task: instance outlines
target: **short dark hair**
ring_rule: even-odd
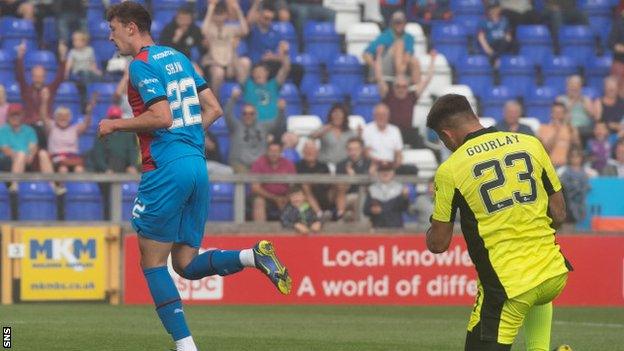
[[[215,15],[219,15],[223,14],[227,12],[227,5],[224,3],[226,2],[219,1],[215,7],[214,12]]]
[[[459,115],[469,115],[474,116],[474,113],[466,97],[458,94],[448,94],[442,96],[435,101],[427,117],[427,127],[439,132],[440,127],[444,125],[449,118]]]
[[[130,23],[135,23],[140,32],[150,32],[151,24],[152,21],[149,13],[141,4],[131,1],[125,1],[118,4],[112,5],[107,11],[106,18],[109,22],[116,19],[123,24],[126,25]]]
[[[270,141],[267,146],[267,149],[270,148],[270,147],[275,145],[281,148],[283,147],[282,143],[278,141],[274,140],[272,141]]]
[[[303,192],[303,187],[299,184],[292,184],[294,185],[290,185],[289,190],[288,188],[287,195],[289,196],[295,193],[299,192]]]
[[[363,140],[359,137],[353,137],[349,139],[348,138],[347,145],[351,143],[359,143],[363,148],[364,144]]]
[[[180,6],[177,11],[177,14],[185,14],[189,15],[194,16],[194,9],[192,5],[185,4],[181,6]]]

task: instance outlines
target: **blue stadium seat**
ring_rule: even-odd
[[[98,63],[101,67],[105,66],[106,62],[112,58],[116,54],[117,50],[115,46],[112,42],[107,39],[103,40],[99,39],[98,40],[94,40],[91,44],[94,49],[95,53]]]
[[[450,0],[450,8],[454,14],[469,15],[483,15],[484,11],[483,2],[480,0]]]
[[[96,91],[99,95],[98,100],[101,101],[107,101],[105,102],[111,101],[116,89],[116,83],[112,83],[94,82],[96,83],[91,83],[87,85],[87,96],[91,96]]]
[[[57,210],[56,197],[49,182],[20,182],[18,189],[18,220],[32,220],[49,221],[57,219]]]
[[[591,87],[595,88],[601,95],[604,88],[604,78],[609,75],[613,60],[611,55],[606,56],[596,57],[589,61],[587,66],[585,68],[585,72],[586,84]]]
[[[306,53],[302,53],[304,54],[297,55],[294,61],[297,64],[302,66],[304,71],[301,83],[300,84],[300,89],[303,94],[307,96],[321,83],[321,68],[319,60],[316,57]]]
[[[288,22],[273,22],[273,30],[279,33],[282,40],[286,40],[289,44],[289,55],[292,61],[298,55],[299,51],[299,43],[296,31],[292,23]],[[240,42],[245,42],[244,40]]]
[[[381,97],[379,93],[377,85],[373,84],[368,84],[360,87],[354,96],[351,102],[352,104],[352,114],[361,116],[368,122],[373,121],[373,109],[375,105],[381,101]]]
[[[160,10],[153,12],[153,19],[161,23],[167,24],[174,20],[177,10],[173,9],[175,10]]]
[[[240,40],[237,47],[237,55],[240,57],[244,56],[248,56],[248,45],[246,40]]]
[[[55,102],[79,102],[80,100],[79,92],[75,84],[72,82],[64,81],[66,82],[61,83],[58,88],[56,93]]]
[[[9,85],[5,85],[5,88],[7,96],[7,100],[12,103],[21,102],[20,88],[18,83],[14,83]]]
[[[491,66],[487,57],[482,55],[473,55],[461,58],[456,67],[458,78],[458,84],[464,84],[470,86],[474,94],[481,97],[493,84],[493,76]]]
[[[498,121],[502,120],[504,104],[509,100],[512,100],[514,97],[514,92],[505,86],[494,86],[486,92],[481,100],[481,116],[492,117]]]
[[[444,55],[449,63],[456,65],[463,56],[467,55],[468,49],[468,33],[464,27],[455,23],[442,23],[432,26],[431,42],[436,50]]]
[[[33,22],[29,20],[21,19],[7,16],[0,19],[0,28],[2,35],[3,40],[10,39],[25,39],[36,40],[36,33]]]
[[[591,57],[596,55],[595,50],[595,42],[593,32],[589,26],[579,25],[572,25],[568,26],[561,26],[559,33],[559,41],[561,48],[561,55],[570,57],[580,63],[586,61]]]
[[[57,70],[57,62],[55,54],[53,52],[45,50],[35,50],[27,53],[24,58],[24,64],[27,70],[32,68],[37,65],[41,65],[48,70]]]
[[[165,26],[167,22],[161,22],[155,19],[152,20],[151,29],[151,35],[155,42],[159,42],[160,35]]]
[[[534,117],[539,119],[542,124],[550,122],[551,107],[556,98],[559,93],[556,89],[548,86],[531,88],[527,94],[527,99],[525,99],[525,116]]]
[[[570,76],[578,73],[578,68],[576,63],[572,58],[565,56],[555,56],[547,58],[543,63],[542,68],[542,73],[544,77],[544,85],[552,87],[559,92],[564,92],[567,78]]]
[[[80,154],[84,154],[94,147],[93,146],[96,137],[94,129],[95,123],[93,123],[92,126],[91,130],[90,130],[79,136],[79,152]]]
[[[99,21],[88,22],[88,31],[90,35],[91,40],[102,39],[107,40],[110,34],[110,30],[108,22],[103,19]]]
[[[2,79],[0,83],[4,85],[5,87],[11,85],[12,82],[15,82],[15,50],[0,50],[0,74],[2,74]]]
[[[234,217],[233,199],[234,195],[234,186],[230,183],[213,183],[211,187],[211,202],[209,207],[208,220],[211,221],[233,221]]]
[[[502,56],[500,62],[499,70],[500,76],[500,83],[512,91],[515,96],[524,96],[524,95],[529,87],[535,86],[535,70],[534,63],[528,58],[524,56]]]
[[[332,22],[318,22],[310,21],[305,24],[304,30],[305,44],[306,44],[305,51],[307,53],[316,56],[319,60],[321,62],[329,65],[340,52],[341,48],[340,36],[336,33],[334,23]]]
[[[229,133],[225,135],[219,136],[218,135],[217,139],[220,151],[220,154],[223,160],[226,161],[229,159],[230,141]]]
[[[0,70],[0,83],[4,86],[9,86],[9,85],[17,83],[15,76],[16,75],[12,72],[3,70]]]
[[[10,203],[9,194],[6,186],[4,182],[0,182],[0,220],[10,220],[11,218]]]
[[[586,96],[593,100],[600,97],[601,96],[598,90],[592,87],[587,86],[582,88],[582,95]]]
[[[228,135],[229,133],[225,120],[225,118],[219,118],[211,125],[209,129],[211,133],[213,133],[216,137],[221,136]]]
[[[152,9],[153,11],[164,10],[171,10],[175,11],[179,8],[189,3],[185,0],[160,0],[158,1],[153,1],[152,4]]]
[[[66,182],[65,184],[67,191],[64,198],[65,202],[65,220],[74,221],[98,221],[103,220],[103,213],[102,196],[98,185],[94,182]]]
[[[330,84],[325,84],[323,85],[319,85],[311,94],[308,99],[309,105],[309,114],[316,115],[320,117],[323,121],[327,121],[327,115],[330,109],[333,104],[343,102],[343,92],[337,87]]]
[[[588,18],[589,25],[595,35],[601,39],[602,45],[606,45],[608,40],[609,33],[611,29],[613,18],[613,3],[609,0],[579,0],[579,6],[587,16]]]
[[[302,104],[300,94],[295,84],[289,83],[285,83],[280,90],[280,97],[286,101],[286,116],[295,115],[302,115]]]
[[[547,57],[553,55],[553,46],[550,32],[547,26],[541,25],[521,25],[517,27],[516,36],[520,46],[520,55],[531,58],[535,63],[540,63]]]
[[[329,83],[337,86],[345,95],[350,95],[364,83],[363,67],[356,56],[346,54],[337,56],[329,67]]]
[[[103,8],[87,8],[87,14],[86,12],[87,22],[91,22],[100,21],[104,19],[105,17],[105,12]]]
[[[299,154],[295,149],[287,148],[283,150],[282,155],[283,157],[292,162],[296,164],[301,159]]]
[[[132,210],[134,206],[134,201],[136,197],[138,190],[138,182],[128,182],[122,184],[122,219],[125,221],[129,221],[132,217]]]
[[[43,23],[43,36],[42,38],[44,43],[48,45],[48,47],[56,47],[58,42],[58,36],[56,19],[53,17],[45,17]],[[98,19],[101,20],[103,16]]]

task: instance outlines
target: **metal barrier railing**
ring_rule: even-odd
[[[336,184],[359,185],[360,200],[364,198],[366,190],[364,186],[374,182],[376,178],[366,175],[358,175],[354,176],[344,175],[299,174],[285,175],[241,174],[225,175],[221,174],[212,174],[209,179],[214,183],[234,183],[234,223],[245,223],[245,186],[253,183],[322,184]],[[58,174],[30,173],[16,174],[5,172],[0,172],[0,182],[27,181],[53,181],[57,182],[76,181],[84,181],[110,184],[109,204],[110,208],[110,222],[117,224],[122,223],[122,184],[128,182],[136,182],[140,181],[140,175],[136,175],[121,173],[117,174],[85,173]],[[427,184],[431,179],[414,176],[396,176],[395,180],[405,184]]]

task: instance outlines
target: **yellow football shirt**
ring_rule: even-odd
[[[553,221],[548,215],[549,195],[561,190],[561,184],[547,153],[538,139],[529,135],[496,131],[493,127],[470,133],[464,142],[438,169],[435,176],[435,190],[433,219],[443,222],[453,222],[456,210],[460,211],[462,229],[468,250],[486,294],[494,294],[503,298],[512,298],[538,285],[549,278],[565,273],[571,269],[555,241],[554,230],[550,225]]]

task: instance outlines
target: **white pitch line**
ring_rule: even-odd
[[[624,328],[624,324],[610,323],[603,323],[585,322],[581,322],[561,321],[553,321],[553,324],[568,325],[576,325],[592,327],[613,328]]]

